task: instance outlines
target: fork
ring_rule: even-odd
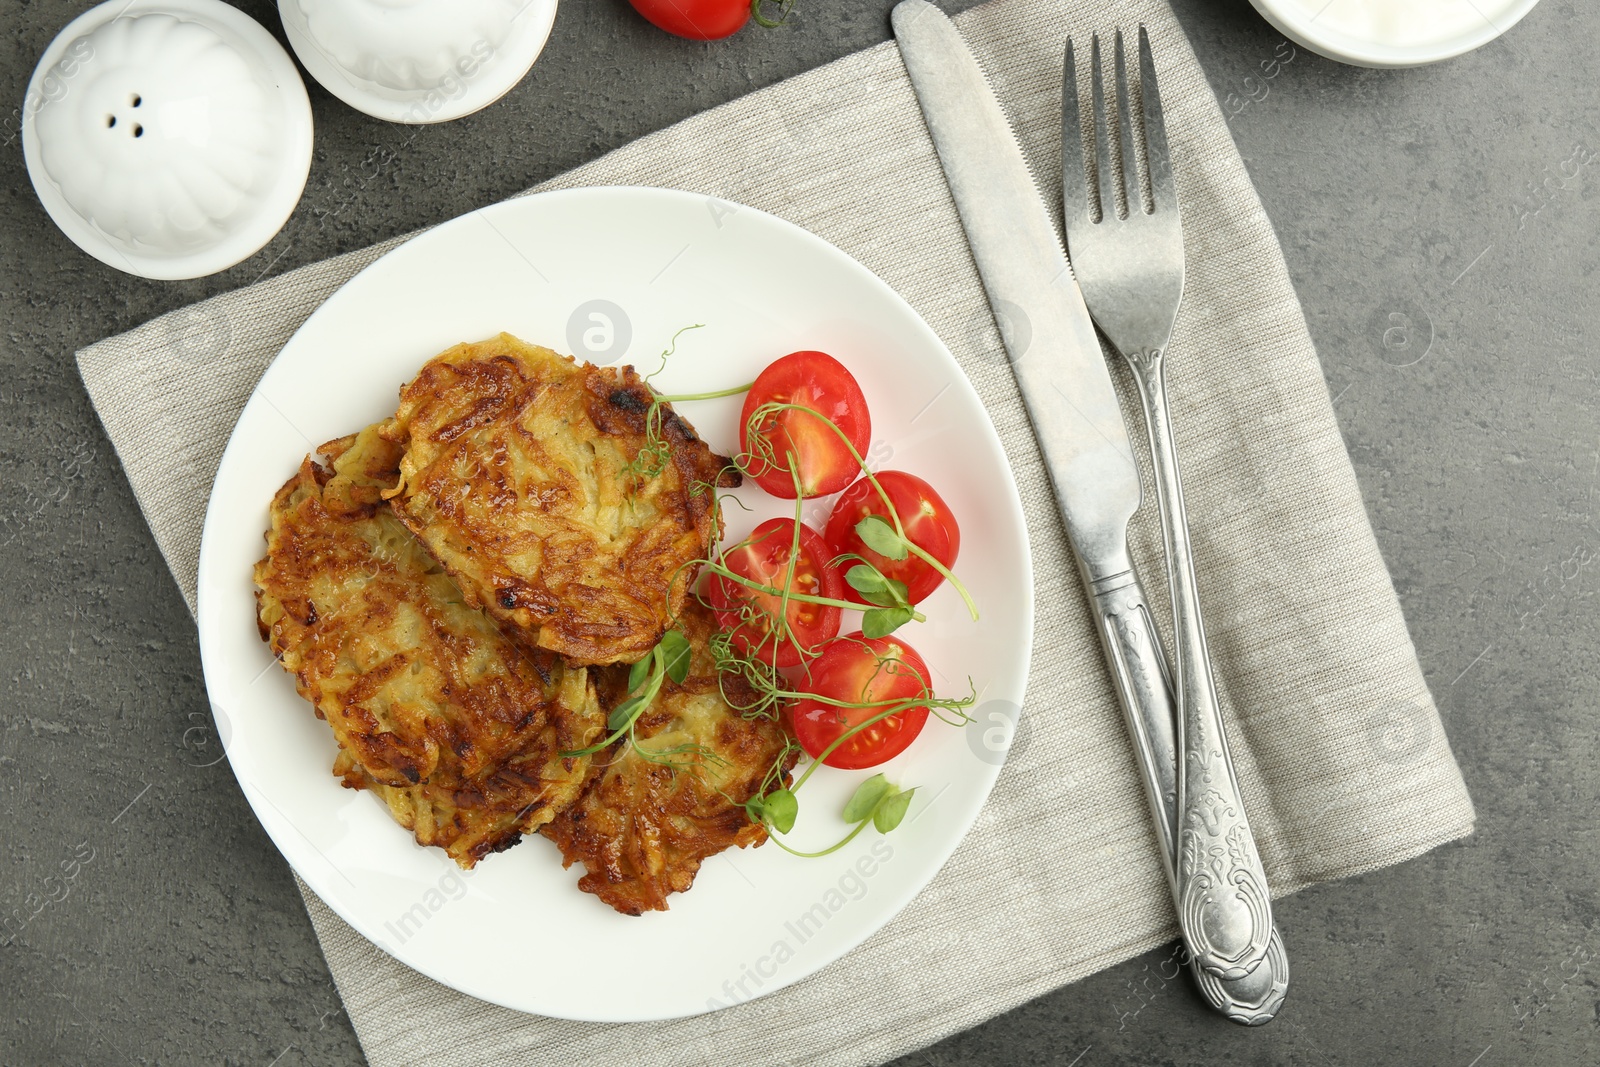
[[[1151,447],[1173,605],[1177,703],[1176,841],[1170,870],[1180,927],[1197,966],[1226,983],[1242,980],[1262,963],[1274,933],[1267,881],[1246,816],[1215,693],[1200,608],[1165,382],[1167,348],[1182,297],[1185,265],[1181,221],[1155,70],[1147,32],[1139,27],[1141,122],[1150,197],[1147,210],[1138,170],[1122,31],[1115,32],[1113,115],[1103,88],[1099,35],[1092,37],[1090,55],[1095,173],[1086,172],[1075,61],[1070,38],[1066,46],[1063,103],[1064,210],[1070,263],[1093,319],[1130,368],[1139,392]],[[1112,153],[1112,136],[1119,138],[1120,169]]]

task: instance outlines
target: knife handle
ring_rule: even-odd
[[[1176,904],[1178,897],[1173,855],[1177,810],[1175,706],[1169,669],[1143,587],[1125,550],[1094,569],[1109,576],[1095,581],[1084,567],[1086,585],[1091,589],[1096,623],[1152,811],[1165,873]],[[1201,995],[1218,1011],[1234,1022],[1255,1027],[1272,1021],[1286,997],[1290,969],[1281,937],[1274,925],[1265,960],[1243,979],[1223,980],[1203,969],[1185,944],[1185,956]]]
[[[1174,710],[1170,678],[1143,588],[1125,551],[1111,567],[1096,568],[1103,573],[1110,569],[1110,575],[1097,580],[1085,577],[1092,594],[1095,619],[1107,661],[1134,747],[1170,882],[1173,878],[1174,832],[1177,803]]]

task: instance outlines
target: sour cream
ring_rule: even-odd
[[[1490,28],[1504,31],[1513,9],[1522,6],[1515,0],[1279,0],[1283,7],[1294,11],[1313,28],[1329,34],[1339,34],[1361,41],[1398,48],[1426,47],[1448,43]]]

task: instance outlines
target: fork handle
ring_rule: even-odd
[[[1174,891],[1180,927],[1198,965],[1221,980],[1239,980],[1254,971],[1268,951],[1273,925],[1267,881],[1249,825],[1216,698],[1199,601],[1181,482],[1166,394],[1163,349],[1124,353],[1138,384],[1150,441],[1172,594],[1178,707],[1177,826]]]
[[[1103,561],[1093,570],[1108,577],[1095,579],[1085,565],[1083,578],[1092,595],[1093,613],[1154,820],[1163,869],[1177,901],[1173,851],[1177,811],[1175,711],[1169,670],[1144,589],[1124,545],[1112,559]],[[1234,1022],[1256,1027],[1272,1020],[1286,997],[1290,968],[1280,935],[1274,926],[1266,959],[1242,980],[1222,980],[1202,969],[1190,951],[1185,951],[1199,991],[1211,1006]]]

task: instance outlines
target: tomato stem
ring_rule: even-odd
[[[763,0],[750,0],[752,18],[759,25],[765,28],[776,28],[785,25],[791,9],[796,0],[778,0],[780,15],[778,19],[774,20],[765,16],[762,10]]]

